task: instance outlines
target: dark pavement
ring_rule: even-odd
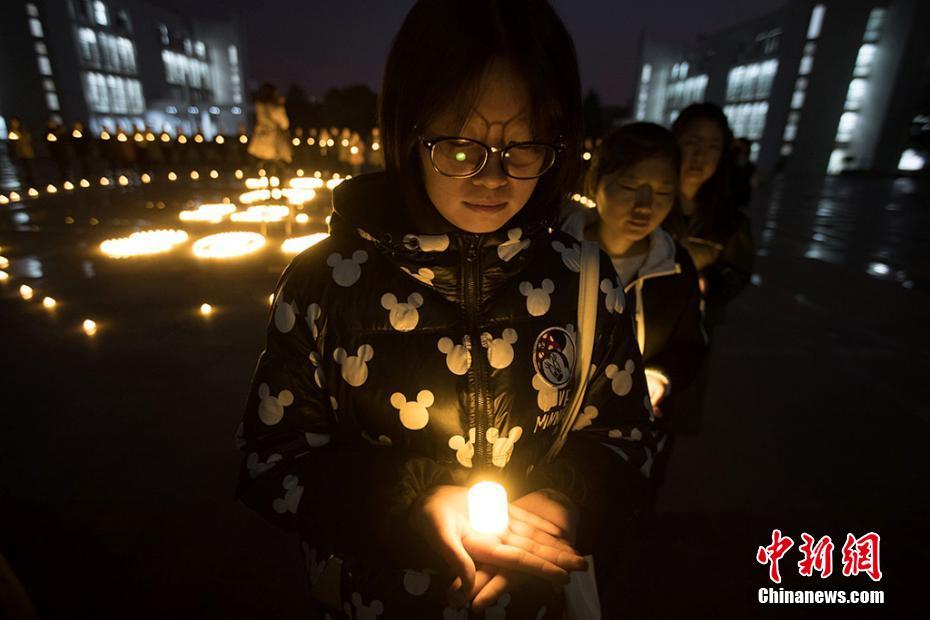
[[[222,263],[202,262],[177,251],[164,257],[115,261],[98,255],[99,241],[128,233],[131,226],[179,227],[175,216],[185,201],[236,194],[218,181],[200,185],[154,184],[136,190],[94,189],[32,201],[23,208],[0,207],[0,253],[11,261],[9,281],[0,284],[0,526],[0,548],[46,618],[110,617],[305,618],[306,595],[296,543],[232,500],[239,459],[233,440],[254,363],[262,346],[269,294],[287,259],[274,242],[255,257]],[[650,552],[634,585],[649,601],[641,616],[737,617],[822,615],[823,610],[759,605],[756,590],[771,584],[754,554],[777,527],[797,542],[781,563],[786,588],[885,589],[887,605],[857,610],[865,617],[885,617],[895,609],[917,609],[930,554],[923,532],[930,516],[927,492],[930,384],[930,186],[925,182],[851,179],[774,182],[757,193],[751,211],[759,254],[755,282],[730,306],[727,323],[715,333],[705,419],[700,435],[676,439]],[[801,532],[833,537],[835,572],[841,571],[841,545],[848,531],[860,536],[870,531],[881,533],[882,581],[874,585],[866,576],[799,579],[796,566]],[[98,321],[100,332],[90,339],[79,330],[85,316]],[[23,282],[35,287],[37,298],[25,303],[17,292]],[[218,308],[208,319],[196,312],[203,301]],[[60,303],[52,313],[39,303],[46,294]],[[312,212],[319,213],[328,197],[324,191]],[[849,605],[831,611],[849,618]],[[306,233],[322,225],[316,217]],[[206,229],[190,227],[194,238]]]

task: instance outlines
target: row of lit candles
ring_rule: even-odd
[[[156,136],[155,132],[133,132],[131,140],[138,143],[160,141],[164,143],[169,143],[173,140],[181,144],[186,144],[189,140],[186,134],[181,133],[175,138],[165,131]],[[342,147],[351,147],[353,154],[358,152],[361,144],[352,144],[349,139],[344,138],[339,141]],[[198,144],[209,142],[203,134],[197,133],[189,139]],[[120,142],[130,142],[130,134],[123,132],[117,132],[115,139]],[[319,147],[334,147],[336,143],[332,137],[319,141]],[[223,145],[228,139],[222,134],[218,134],[211,140],[217,144]],[[107,141],[113,138],[111,133],[105,130],[98,135],[99,139]],[[45,139],[49,142],[57,142],[59,138],[54,132],[48,132]],[[81,139],[85,136],[82,131],[75,129],[71,132],[71,137],[75,139]],[[245,144],[249,142],[248,134],[238,134],[238,143]],[[7,140],[14,141],[19,140],[19,135],[14,131],[9,131]],[[308,146],[313,146],[317,144],[317,139],[310,135],[305,141]],[[294,136],[291,142],[294,147],[299,146],[303,143],[302,138]],[[380,149],[380,144],[377,140],[372,142],[371,149],[376,151]]]
[[[103,175],[96,183],[86,178],[80,179],[76,184],[69,181],[62,182],[61,191],[73,191],[77,189],[88,189],[95,185],[102,187],[118,186],[127,188],[131,183],[130,177],[121,174],[115,180]],[[0,206],[8,204],[41,197],[42,193],[39,189],[30,186],[23,195],[14,191],[8,195],[0,194]],[[343,179],[339,173],[334,173],[329,180],[317,186],[332,189],[343,180],[353,178],[349,174]],[[152,173],[143,173],[138,177],[141,183],[148,184],[155,180]],[[189,171],[186,175],[193,181],[199,181],[202,177],[201,172],[195,169]],[[171,182],[178,181],[184,173],[180,174],[174,171],[169,171],[166,175],[167,180]],[[58,186],[50,184],[45,187],[45,195],[53,195],[59,192]],[[222,173],[214,168],[205,173],[210,179],[218,180]],[[236,169],[233,174],[237,180],[243,180],[245,176],[244,170]],[[297,169],[295,173],[298,178],[304,177],[305,173],[304,169]],[[313,173],[313,178],[322,179],[323,173],[318,170]],[[259,179],[266,177],[266,171],[262,169],[259,173]],[[296,189],[307,189],[310,187],[291,185]],[[279,200],[279,195],[270,197]],[[269,177],[275,179],[278,177]]]

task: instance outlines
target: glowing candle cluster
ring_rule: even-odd
[[[264,236],[259,233],[238,231],[214,234],[203,238],[193,244],[193,252],[196,257],[207,259],[222,259],[235,258],[256,252],[264,246],[266,241]]]
[[[281,250],[286,254],[297,254],[312,246],[329,237],[329,233],[316,233],[308,235],[289,238],[284,241],[281,246]]]
[[[133,233],[127,237],[109,239],[101,243],[100,250],[109,257],[118,259],[151,255],[167,252],[188,239],[188,235],[185,231],[177,230],[154,230]]]
[[[254,205],[243,211],[232,213],[230,218],[233,222],[248,223],[279,222],[287,218],[290,214],[290,207],[283,205]]]
[[[187,222],[198,222],[219,223],[227,216],[235,212],[237,208],[236,205],[228,203],[205,203],[192,210],[184,210],[179,213],[179,220]]]

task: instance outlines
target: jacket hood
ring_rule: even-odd
[[[551,230],[545,220],[521,225],[521,216],[526,208],[499,230],[484,234],[467,233],[451,225],[434,209],[412,207],[405,201],[400,186],[386,173],[373,173],[355,177],[340,184],[333,192],[333,212],[330,224],[331,236],[357,235],[373,243],[408,275],[432,287],[449,299],[458,300],[461,294],[463,256],[470,251],[480,256],[485,292],[489,292],[523,269],[530,255],[543,245]]]
[[[663,273],[676,272],[676,245],[672,236],[660,226],[650,233],[649,245],[646,258],[641,268],[637,279]],[[563,211],[564,218],[560,229],[580,241],[584,239],[587,230],[597,225],[599,219],[596,209],[572,205],[565,207]]]

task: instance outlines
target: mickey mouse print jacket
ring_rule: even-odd
[[[284,272],[275,293],[265,349],[258,362],[237,441],[244,455],[237,497],[275,524],[299,532],[332,552],[366,558],[365,562],[410,561],[419,537],[407,525],[407,512],[419,496],[435,484],[466,484],[472,471],[496,471],[513,499],[538,488],[553,488],[567,494],[580,509],[580,550],[620,528],[650,472],[657,439],[640,357],[621,290],[607,255],[601,257],[602,292],[599,296],[593,378],[588,385],[582,413],[558,459],[548,465],[541,462],[556,432],[572,387],[579,274],[579,246],[570,236],[518,215],[505,230],[479,236],[451,229],[441,234],[425,234],[384,172],[350,179],[335,190],[330,237],[296,257]]]

